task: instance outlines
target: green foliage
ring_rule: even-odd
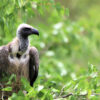
[[[31,46],[35,45],[38,49],[40,54],[40,65],[39,74],[38,78],[33,87],[30,86],[28,81],[22,77],[21,81],[23,85],[18,93],[13,93],[11,97],[9,97],[9,100],[34,100],[32,99],[39,100],[55,100],[53,99],[63,100],[67,98],[69,100],[84,100],[82,99],[89,100],[99,100],[100,96],[100,76],[98,72],[100,69],[99,70],[100,60],[100,38],[99,40],[100,34],[99,35],[100,29],[100,15],[98,12],[100,11],[100,7],[99,7],[97,2],[92,2],[91,0],[87,0],[81,1],[76,0],[72,2],[60,1],[68,4],[71,6],[69,8],[62,5],[60,2],[52,0],[3,0],[0,4],[0,45],[2,45],[6,44],[12,40],[16,35],[16,31],[17,27],[20,23],[28,23],[34,26],[38,29],[40,33],[40,37],[31,36],[30,39]],[[4,91],[11,91],[12,89],[13,88],[8,85],[11,85],[13,79],[14,80],[16,81],[16,77],[17,76],[13,75],[9,78],[8,77],[4,77],[3,81],[7,81],[8,86],[3,89],[1,90]],[[26,91],[29,92],[25,95],[22,91]],[[70,19],[75,19],[76,15],[78,16],[75,21]],[[91,7],[88,7],[87,4],[91,4]]]
[[[2,91],[12,91],[12,87],[5,87],[7,88],[3,88]]]

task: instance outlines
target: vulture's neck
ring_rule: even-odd
[[[25,38],[21,36],[19,38],[18,36],[19,44],[19,52],[23,53],[28,49],[29,43],[28,37]]]
[[[11,43],[12,44],[8,44],[8,47],[10,45],[11,50],[12,54],[17,55],[15,54],[20,54],[21,55],[25,53],[28,49],[29,45],[29,41],[28,38],[18,37],[14,39]]]

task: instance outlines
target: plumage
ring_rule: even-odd
[[[28,36],[34,34],[39,35],[39,32],[31,26],[27,24],[23,24],[19,25],[19,26],[17,30],[17,34],[16,32],[17,37],[11,42],[8,45],[0,47],[0,80],[2,78],[2,74],[1,73],[14,74],[16,74],[16,82],[20,82],[21,77],[23,76],[29,81],[31,86],[33,86],[33,84],[35,81],[38,75],[39,63],[39,57],[38,50],[34,47],[30,47],[29,44]]]
[[[31,47],[33,48],[30,48],[30,53],[29,51],[30,56],[30,60],[29,65],[30,69],[29,67],[30,70],[29,70],[30,84],[32,86],[38,75],[39,63],[39,57],[37,49],[35,47]],[[31,71],[34,70],[34,73]]]

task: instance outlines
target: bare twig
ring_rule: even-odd
[[[66,86],[65,84],[62,88],[60,93],[59,96],[54,98],[55,99],[62,98],[66,98],[74,94],[71,93],[67,94],[68,95],[63,95],[62,97],[63,92],[64,94],[64,90]]]
[[[63,94],[64,90],[64,87],[65,89],[66,85],[64,85],[61,90],[59,97]]]
[[[1,92],[2,100],[5,100],[3,99],[4,95],[4,91],[1,91],[1,90],[2,88],[3,90],[3,86],[0,82],[0,84],[1,89],[0,90]]]
[[[66,98],[74,94],[70,93],[69,94],[61,96],[54,98],[55,99],[62,98]]]
[[[74,94],[70,93],[69,94],[62,96],[62,98],[66,98]]]

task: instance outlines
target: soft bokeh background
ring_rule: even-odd
[[[71,96],[67,99],[76,100],[81,99],[84,97],[77,97],[76,94],[80,94],[83,93],[87,99],[97,100],[98,95],[97,97],[96,95],[92,96],[90,95],[94,95],[91,93],[98,93],[100,92],[99,85],[99,79],[97,75],[97,71],[94,66],[92,65],[96,65],[98,70],[100,69],[100,12],[100,1],[98,0],[5,0],[7,1],[3,0],[0,3],[0,45],[2,45],[6,44],[12,40],[16,35],[16,30],[19,24],[23,23],[27,23],[33,26],[38,29],[40,33],[39,37],[35,36],[31,36],[30,39],[31,46],[35,46],[38,50],[40,55],[40,65],[39,76],[35,84],[35,88],[38,92],[35,98],[43,100],[52,100],[53,98],[57,98],[62,95],[65,94],[71,93],[75,94],[75,96]],[[66,88],[64,92],[60,95],[62,87],[65,86]],[[89,73],[89,69],[90,67],[90,71]],[[80,77],[82,78],[80,81]],[[18,94],[17,97],[18,99]]]

